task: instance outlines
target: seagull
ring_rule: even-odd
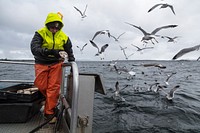
[[[186,75],[186,80],[188,80],[190,76],[191,78],[192,76],[193,75],[188,75],[187,77]]]
[[[117,61],[112,62],[114,61],[109,61],[111,62],[107,65],[110,67],[110,71],[112,71],[114,67],[115,65],[116,67]]]
[[[167,88],[167,86],[163,85],[158,85],[156,86],[157,88],[153,90],[156,94],[159,90],[163,90],[164,92],[163,88]],[[166,93],[166,92],[165,91],[165,93]]]
[[[82,47],[81,49],[78,45],[77,48],[80,48],[78,49],[82,52],[84,48],[87,44],[86,42],[86,44],[82,46]]]
[[[122,102],[123,102],[127,101],[121,96],[120,97],[120,93],[119,82],[117,81],[115,85],[116,91],[115,91],[113,96],[112,96],[114,100]],[[129,86],[126,86],[123,88],[124,89]],[[122,90],[123,89],[121,89],[121,90]]]
[[[137,73],[132,70],[133,68],[130,69],[130,70],[126,68],[126,66],[118,68],[117,68],[116,64],[114,67],[116,71],[118,74],[125,73],[129,75],[130,76],[126,78],[128,79],[132,79],[134,75],[135,77],[136,74]]]
[[[161,6],[160,9],[162,8],[166,8],[169,7],[172,11],[174,14],[175,16],[175,12],[173,6],[166,3],[167,4],[159,3],[161,4],[157,4],[153,6],[153,7],[148,10],[148,12],[152,11],[154,9],[159,6]]]
[[[115,41],[119,41],[119,39],[122,35],[126,33],[127,32],[125,32],[121,33],[118,37],[116,37],[112,35],[109,35],[113,38],[114,38]]]
[[[157,92],[158,91],[157,87],[158,88],[159,83],[156,82],[156,83],[151,84],[149,88],[148,87],[148,91],[152,91]],[[156,86],[156,89],[153,89],[153,86]]]
[[[192,47],[186,48],[185,48],[179,51],[179,52],[171,59],[174,60],[182,56],[187,53],[197,50],[199,50],[200,46],[200,45],[197,45]]]
[[[167,80],[166,78],[165,83],[168,87],[169,83],[168,82],[171,77],[175,74],[176,74],[176,72],[172,72],[169,76],[167,73]]]
[[[122,47],[119,45],[121,50],[122,50],[124,55],[126,59],[128,59],[126,55],[125,49],[127,49],[127,47]]]
[[[125,49],[127,49],[127,47],[124,47],[124,48],[119,45],[121,50],[122,50],[126,60],[128,60],[128,58],[134,54],[135,53],[133,53],[128,56],[126,54]]]
[[[171,37],[165,36],[162,37],[165,38],[163,37],[168,38],[168,42],[175,42],[173,43],[177,42],[174,40],[176,39],[180,36]]]
[[[81,18],[83,18],[87,17],[85,13],[87,9],[87,4],[84,11],[85,12],[81,12],[78,8],[74,6],[75,9],[81,14]]]
[[[117,64],[117,61],[112,62],[114,61],[109,61],[111,62],[107,65],[113,67]]]
[[[157,67],[163,69],[165,69],[167,67],[161,64],[153,63],[149,63],[151,64],[141,64],[145,67],[151,67],[152,66]]]
[[[95,56],[99,56],[100,55],[104,52],[105,52],[105,49],[110,45],[106,44],[101,47],[101,51],[99,48],[91,39],[90,42],[94,47],[96,47],[98,49],[98,53],[96,54],[95,55]]]
[[[116,91],[115,92],[115,96],[120,96],[119,91],[119,82],[117,81],[115,85]]]
[[[140,30],[141,31],[143,31],[141,32],[145,35],[144,36],[141,41],[145,42],[149,40],[151,40],[152,44],[154,44],[153,40],[152,42],[153,38],[158,44],[158,41],[154,38],[156,37],[160,37],[160,35],[155,35],[156,33],[162,29],[171,28],[177,27],[179,25],[172,25],[162,26],[158,28],[157,28],[150,33],[148,33],[140,27],[126,22],[125,23],[130,25]]]
[[[177,89],[180,88],[180,85],[176,85],[175,87],[171,89],[169,93],[165,92],[163,88],[161,86],[161,88],[166,95],[167,100],[172,100],[174,98],[174,94]]]
[[[103,34],[107,34],[109,38],[111,35],[109,31],[110,30],[101,30],[96,32],[91,40],[93,41],[97,35]]]
[[[151,49],[155,47],[147,47],[141,48],[135,45],[131,44],[133,46],[137,48],[137,51],[141,51],[145,49]]]

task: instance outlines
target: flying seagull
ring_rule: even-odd
[[[180,88],[180,85],[177,85],[171,89],[169,93],[165,92],[163,88],[159,88],[163,90],[163,91],[166,95],[167,100],[172,100],[174,98],[174,94],[177,89]]]
[[[151,49],[155,47],[147,47],[141,48],[135,45],[131,44],[133,46],[137,48],[137,51],[141,51],[145,49]]]
[[[116,67],[117,61],[112,62],[114,61],[109,61],[111,62],[107,65],[110,67],[110,71],[112,71],[114,67],[115,65]]]
[[[151,84],[149,88],[148,87],[148,91],[151,91],[158,92],[159,88],[158,90],[159,87],[157,86],[161,83],[156,83],[158,82]],[[155,89],[153,88],[155,85],[156,88]]]
[[[185,48],[179,51],[179,52],[171,59],[174,60],[182,56],[187,53],[197,50],[199,50],[200,46],[200,45],[197,45],[192,47],[186,48]]]
[[[165,8],[169,7],[172,11],[174,14],[175,16],[175,12],[173,6],[166,3],[167,4],[161,3],[159,4],[157,4],[153,6],[153,7],[148,10],[148,12],[152,11],[154,9],[159,6],[160,6],[160,10],[161,8]]]
[[[168,82],[171,77],[175,74],[176,74],[176,72],[172,72],[172,73],[168,75],[167,73],[167,79],[165,80],[165,84],[168,85],[170,84]]]
[[[153,38],[158,44],[158,41],[154,38],[156,37],[160,37],[160,35],[155,35],[156,33],[162,29],[171,28],[177,27],[179,25],[172,25],[162,26],[158,28],[157,28],[150,33],[147,32],[139,26],[138,26],[125,22],[125,23],[130,25],[140,30],[141,31],[143,31],[141,32],[145,35],[144,36],[141,41],[145,42],[146,41],[151,40],[152,44],[154,44],[153,40],[152,42]]]
[[[84,11],[85,12],[80,11],[78,8],[74,6],[75,9],[81,14],[81,18],[83,18],[87,17],[85,13],[87,9],[87,4]]]
[[[86,44],[82,46],[82,48],[78,46],[77,45],[77,49],[78,47],[81,52],[82,52],[85,46],[87,46],[87,42]]]
[[[99,48],[91,39],[90,42],[93,46],[97,48],[98,52],[95,56],[98,56],[104,52],[105,50],[105,49],[110,45],[106,44],[101,47],[101,51]]]
[[[127,55],[125,51],[125,49],[128,47],[124,47],[124,48],[119,45],[121,50],[122,50],[126,60],[128,60],[128,58],[134,54],[135,53],[133,53],[128,56]]]
[[[109,38],[111,36],[109,30],[101,30],[96,32],[91,40],[93,41],[97,35],[103,34],[107,34]]]
[[[167,36],[162,36],[162,38],[167,38],[168,40],[168,42],[176,42],[175,39],[176,39],[180,36],[171,37]]]
[[[166,97],[167,97],[168,100],[172,100],[174,96],[175,91],[181,86],[177,85],[175,87],[171,89],[169,93],[168,93]]]
[[[126,33],[125,32],[121,33],[118,37],[116,37],[112,35],[109,35],[113,38],[114,38],[115,41],[119,41],[119,38],[124,34]]]
[[[130,70],[125,67],[127,66],[121,67],[118,68],[116,65],[114,67],[117,73],[120,74],[125,73],[129,75],[130,76],[126,78],[129,79],[133,78],[133,76],[137,75],[135,74],[137,73],[132,70],[133,68],[130,69]]]
[[[120,94],[119,82],[117,81],[115,85],[115,87],[116,91],[115,91],[113,96],[112,96],[114,100],[121,102],[125,102],[126,101]],[[129,86],[126,86],[123,88],[124,89]],[[122,90],[123,89],[121,89],[121,90]]]

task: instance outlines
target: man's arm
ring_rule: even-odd
[[[72,44],[69,38],[68,39],[65,45],[64,46],[64,50],[67,52],[68,56],[68,61],[70,62],[71,61],[75,61],[75,59],[72,48]]]

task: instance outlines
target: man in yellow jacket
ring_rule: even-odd
[[[35,85],[45,97],[46,99],[45,101],[44,116],[46,119],[50,119],[54,118],[56,111],[56,106],[58,101],[60,90],[61,79],[62,71],[62,65],[65,57],[67,56],[69,62],[74,61],[75,61],[74,54],[73,56],[72,44],[68,36],[61,30],[64,25],[62,20],[62,16],[63,17],[61,13],[49,13],[46,19],[45,23],[45,27],[42,28],[35,32],[35,34],[31,42],[31,51],[34,56],[35,60],[35,79],[34,83]]]

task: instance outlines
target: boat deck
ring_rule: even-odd
[[[28,133],[38,126],[45,122],[43,116],[41,112],[40,112],[37,114],[31,119],[25,123],[12,123],[4,124],[0,124],[0,133]],[[52,124],[47,124],[45,125],[39,130],[34,133],[53,133],[54,131],[54,126],[56,125]],[[63,133],[61,130],[59,133]]]
[[[27,116],[23,115],[21,110],[17,111],[16,107],[9,104],[5,109],[1,116],[2,123],[0,123],[0,133],[58,133],[67,133],[71,132],[75,133],[92,133],[93,114],[94,94],[95,91],[101,94],[106,94],[104,86],[100,75],[91,73],[79,73],[77,64],[74,62],[68,62],[63,64],[62,69],[62,81],[60,89],[61,89],[60,102],[58,107],[60,110],[58,115],[59,121],[55,124],[47,124],[42,127],[41,126],[42,125],[47,122],[44,119],[42,111],[38,113],[25,123],[12,123],[2,124],[6,119],[15,121],[14,117],[15,118],[23,118],[20,116]],[[5,80],[0,80],[0,82],[5,83],[29,83],[33,84],[33,81],[23,80],[17,80],[7,79]],[[34,63],[24,62],[0,61],[0,63],[14,64],[29,65],[34,65]],[[34,114],[34,111],[38,111],[38,107],[36,102],[36,107],[32,104],[30,105],[34,107],[28,112]],[[59,131],[55,131],[55,127],[59,129]],[[41,127],[39,131],[34,130]],[[72,69],[66,69],[66,67],[70,67]],[[17,69],[17,73],[19,73]],[[19,108],[21,109],[21,105]],[[12,109],[9,107],[13,107]],[[15,70],[15,68],[12,69]],[[4,92],[3,95],[4,97]]]

